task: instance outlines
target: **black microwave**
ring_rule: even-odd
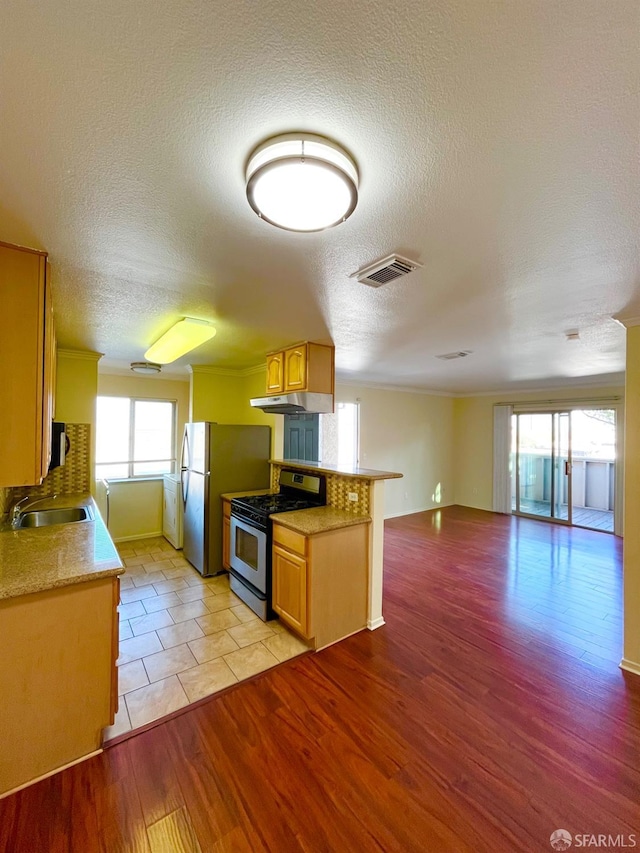
[[[61,422],[53,422],[52,423],[52,438],[51,459],[49,467],[49,471],[62,466],[65,464],[65,460],[70,448],[70,444],[69,439],[66,433],[66,424]]]

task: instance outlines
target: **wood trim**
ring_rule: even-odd
[[[48,252],[43,250],[39,250],[15,244],[9,243],[4,241],[0,241],[0,247],[12,249],[23,252],[39,255],[45,258],[49,257],[48,256]]]

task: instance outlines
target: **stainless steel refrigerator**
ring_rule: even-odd
[[[270,426],[226,425],[208,422],[186,423],[182,450],[181,481],[184,516],[183,525],[185,558],[204,576],[216,575],[222,571],[222,512],[221,493],[268,488],[270,484],[270,470],[268,462],[270,451]]]

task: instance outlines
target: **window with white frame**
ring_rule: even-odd
[[[174,401],[105,396],[97,396],[96,461],[96,478],[112,479],[146,477],[173,472],[175,463],[175,435],[176,405]]]
[[[357,467],[359,463],[359,403],[338,402],[337,406],[338,426],[338,463],[339,467],[353,468]]]

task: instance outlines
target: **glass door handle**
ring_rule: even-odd
[[[564,472],[567,477],[571,472],[571,462],[568,461],[570,460],[565,460],[564,465]]]

